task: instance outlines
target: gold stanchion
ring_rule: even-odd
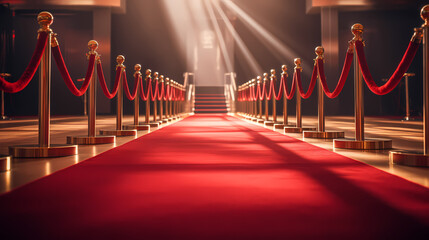
[[[406,115],[403,120],[404,121],[410,121],[415,119],[411,118],[410,113],[409,95],[409,77],[412,77],[416,75],[413,73],[406,73],[404,74],[405,82],[405,89],[406,111]]]
[[[134,120],[133,125],[129,125],[124,127],[127,129],[135,129],[139,131],[139,130],[150,131],[150,125],[146,125],[146,124],[141,125],[139,119],[139,110],[140,106],[139,104],[140,98],[140,94],[139,87],[140,89],[140,84],[138,84],[137,87],[136,92],[137,90],[136,96],[134,100]],[[134,76],[135,79],[137,75],[140,80],[142,75],[141,70],[141,66],[140,64],[136,64],[134,67],[135,72],[133,76]]]
[[[153,101],[153,119],[152,123],[158,123],[158,126],[161,125],[162,121],[158,121],[157,116],[158,114],[157,109],[158,111],[157,104],[157,93],[154,93],[155,97],[155,99]],[[155,85],[159,84],[159,78],[158,80],[159,73],[157,72],[154,73],[154,79],[153,77],[154,83]],[[157,90],[156,87],[155,90]]]
[[[114,130],[100,130],[100,134],[103,135],[114,135],[118,137],[129,136],[137,136],[137,131],[135,130],[124,130],[122,126],[123,124],[123,83],[122,85],[123,78],[121,77],[119,81],[119,86],[117,94],[117,110],[116,125],[116,129]],[[122,69],[122,74],[125,74],[125,67],[123,64],[124,60],[125,62],[125,57],[122,55],[118,55],[116,59],[117,63],[118,63],[116,67]]]
[[[168,123],[168,122],[167,118],[164,118],[165,114],[164,116],[164,106],[163,95],[160,100],[160,104],[159,102],[160,108],[160,121],[163,123]],[[164,83],[164,77],[162,74],[160,77],[160,85],[161,87]],[[164,87],[164,94],[165,92],[165,85]]]
[[[273,129],[284,129],[285,126],[289,126],[288,121],[287,104],[286,91],[284,88],[283,93],[283,121],[281,122],[276,123],[273,125]],[[285,83],[283,84],[288,84],[286,83],[286,79],[288,76],[287,71],[287,67],[286,65],[282,65],[282,76],[284,76]]]
[[[363,81],[358,59],[356,51],[355,50],[354,57],[354,73],[355,112],[355,139],[334,139],[333,143],[335,148],[354,149],[368,150],[372,150],[385,149],[392,148],[392,141],[388,139],[365,139],[364,134],[364,103],[363,99],[364,95],[363,90]],[[357,40],[362,40],[363,28],[362,24],[354,24],[351,28],[352,33],[354,34],[354,38],[351,40],[353,44]]]
[[[311,131],[312,130],[316,130],[316,128],[306,127],[302,127],[302,121],[301,102],[301,96],[299,92],[298,91],[295,95],[296,99],[296,124],[294,127],[286,126],[284,128],[284,133],[302,133],[302,132],[307,130]],[[299,58],[295,58],[294,61],[295,66],[294,71],[302,71],[301,63],[301,59]]]
[[[421,18],[425,21],[421,28],[415,29],[415,33],[412,39],[415,42],[420,41],[423,36],[423,152],[401,151],[390,151],[389,156],[390,161],[396,164],[406,165],[410,166],[429,167],[429,44],[429,26],[428,22],[429,18],[429,5],[425,5],[421,10]]]
[[[172,121],[172,119],[169,112],[169,107],[170,101],[167,96],[165,103],[165,116],[167,121]],[[166,94],[168,89],[169,89],[170,84],[170,80],[167,76],[167,78],[165,78],[165,82],[166,86],[165,85],[166,92]]]
[[[51,46],[48,42],[43,53],[39,69],[40,76],[39,87],[39,145],[27,145],[13,146],[9,147],[9,153],[14,157],[25,157],[29,158],[50,157],[57,157],[73,155],[77,154],[77,145],[54,145],[50,143],[50,100],[51,78]],[[49,28],[53,21],[53,16],[48,12],[40,12],[37,18],[40,27],[39,32],[48,32],[48,41],[51,41],[52,35],[52,30]],[[52,42],[52,44],[56,44],[56,42]]]
[[[269,122],[264,122],[264,125],[267,126],[273,127],[275,125],[273,124],[278,124],[277,118],[276,103],[275,93],[276,77],[275,73],[276,75],[275,69],[271,69],[270,71],[271,75],[270,78],[271,84],[274,86],[273,90],[274,88],[272,95],[272,114],[273,120]]]
[[[8,118],[5,114],[5,106],[4,91],[1,90],[0,93],[1,91],[1,105],[0,120],[9,120],[9,116]],[[0,76],[4,78],[10,77],[12,75],[8,73],[0,73]]]
[[[251,121],[257,122],[258,118],[257,109],[257,99],[256,99],[252,101],[252,112],[250,118],[251,116]],[[256,94],[257,87],[256,83],[256,79],[252,79],[251,82],[252,86],[254,87],[255,93]]]
[[[67,136],[67,144],[88,145],[113,143],[115,143],[116,137],[114,136],[96,136],[96,75],[96,68],[94,68],[93,76],[89,83],[89,87],[86,93],[89,92],[89,105],[88,124],[88,136]],[[88,47],[90,51],[87,55],[89,60],[89,55],[96,55],[96,61],[100,61],[98,55],[96,51],[98,47],[98,42],[94,40],[88,41]]]
[[[303,134],[304,138],[330,139],[337,138],[344,138],[344,132],[338,131],[325,131],[325,125],[324,102],[324,93],[322,84],[320,80],[320,76],[319,75],[318,94],[318,124],[317,131],[303,131]],[[316,61],[319,59],[324,59],[324,48],[320,46],[316,47],[315,52],[317,56],[315,60]]]
[[[270,122],[269,113],[269,104],[266,94],[265,96],[264,106],[265,112],[265,118],[264,125],[266,122]],[[263,83],[264,83],[266,87],[266,91],[269,91],[268,77],[268,73],[264,73],[263,75],[264,79],[263,77]]]
[[[257,123],[261,123],[263,124],[265,120],[262,117],[262,100],[258,97],[256,100],[258,104],[257,113]],[[257,76],[256,84],[258,84],[255,86],[259,87],[262,82],[262,80],[261,76]],[[260,90],[262,91],[262,89]],[[262,94],[262,92],[260,93]]]

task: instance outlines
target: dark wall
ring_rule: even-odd
[[[157,72],[175,80],[175,81],[183,83],[183,74],[186,70],[186,62],[185,57],[180,54],[178,42],[170,26],[169,20],[165,14],[162,1],[156,0],[147,0],[143,1],[137,0],[128,0],[127,5],[126,14],[113,14],[112,19],[112,61],[115,61],[117,55],[121,54],[125,56],[125,63],[128,75],[128,79],[132,79],[132,75],[134,72],[134,65],[138,63],[142,65],[142,74],[147,69],[151,69],[152,73]],[[133,103],[125,99],[124,102],[124,113],[129,114],[133,114]]]

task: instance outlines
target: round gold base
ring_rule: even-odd
[[[297,127],[293,126],[293,127],[286,126],[285,128],[284,126],[284,133],[302,133],[304,131],[312,131],[316,130],[316,128],[308,127]]]
[[[266,120],[263,122],[264,126],[273,126],[274,124],[274,122],[270,120]]]
[[[91,145],[102,144],[115,143],[116,137],[114,136],[67,136],[67,144],[84,145]]]
[[[257,123],[262,124],[266,121],[263,119],[257,119]]]
[[[128,125],[123,127],[128,130],[132,130],[134,129],[139,131],[144,130],[150,130],[150,125]]]
[[[11,158],[13,158],[9,155],[5,156],[7,155],[0,155],[0,172],[9,171],[11,168]]]
[[[253,122],[258,122],[259,119],[254,117],[251,119]]]
[[[411,166],[422,167],[429,167],[429,155],[424,155],[423,152],[402,151],[398,151],[394,150],[396,151],[390,151],[389,154],[389,158],[390,162],[401,165]]]
[[[254,117],[248,116],[243,117],[247,120],[250,120]]]
[[[160,121],[164,124],[169,122],[169,120],[167,119],[163,119]]]
[[[332,131],[304,131],[303,133],[303,137],[306,138],[310,138],[325,139],[329,139],[344,138],[344,132]]]
[[[160,124],[158,123],[160,122],[151,122],[146,125],[148,125],[152,128],[158,128]]]
[[[9,154],[16,158],[39,158],[56,157],[60,157],[74,155],[78,154],[77,145],[64,145],[52,144],[48,147],[41,147],[38,145],[25,145],[9,146]]]
[[[351,139],[334,139],[333,144],[335,149],[336,148],[350,149],[363,150],[377,150],[388,149],[392,148],[392,140],[388,139],[368,139],[357,141],[359,140]]]
[[[273,126],[273,129],[284,129],[284,127],[293,127],[296,125],[291,125],[287,124],[285,125],[281,122],[277,123],[276,122]]]
[[[136,136],[137,134],[137,130],[100,130],[100,135],[104,135],[102,136],[108,135],[112,135],[117,137],[132,136]]]

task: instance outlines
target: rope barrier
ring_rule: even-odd
[[[360,68],[365,81],[370,90],[374,93],[378,95],[384,95],[390,92],[398,85],[404,74],[408,69],[411,63],[414,58],[420,44],[420,41],[410,41],[407,49],[401,61],[395,71],[389,79],[385,84],[381,86],[377,86],[377,85],[373,79],[371,74],[369,70],[365,55],[363,50],[364,44],[361,40],[357,40],[355,43],[356,52],[358,57],[359,63]]]
[[[151,77],[148,77],[145,79],[147,83],[146,84],[146,94],[144,94],[143,82],[141,76],[140,77],[140,84],[141,84],[139,89],[140,93],[140,96],[143,101],[147,101],[148,97],[149,99],[150,90],[151,92],[151,86],[150,88],[152,80]]]
[[[133,101],[137,95],[138,91],[138,86],[140,82],[140,77],[137,73],[134,77],[134,89],[132,94],[130,93],[128,84],[126,74],[126,72],[124,68],[123,75],[123,86],[125,93],[126,97],[131,101]]]
[[[159,85],[158,81],[155,81],[155,89],[152,89],[151,92],[151,100],[154,101],[155,101],[156,97],[157,99],[158,91],[158,83]]]
[[[71,78],[64,61],[59,45],[57,45],[52,47],[52,53],[60,73],[66,85],[72,93],[76,96],[82,96],[87,90],[93,75],[95,64],[95,59],[97,55],[95,52],[91,53],[90,51],[89,56],[89,61],[85,79],[80,89],[78,89]]]
[[[40,63],[48,41],[48,36],[49,36],[48,32],[43,31],[39,32],[38,41],[37,39],[36,47],[30,62],[24,72],[21,76],[17,81],[12,83],[7,81],[2,77],[0,75],[0,90],[9,93],[16,93],[24,89],[29,83],[32,79]]]
[[[303,89],[301,81],[301,74],[302,68],[296,68],[296,71],[294,71],[294,78],[296,82],[297,80],[297,87],[302,98],[306,99],[310,97],[314,89],[316,83],[317,77],[317,67],[315,64],[314,66],[310,82],[307,92],[304,92]]]
[[[122,72],[122,68],[121,67],[117,67],[116,70],[115,81],[114,86],[111,93],[109,90],[108,90],[104,76],[102,67],[101,62],[99,59],[97,62],[97,72],[100,84],[103,92],[108,99],[110,99],[114,98],[118,91],[119,87],[120,80]]]
[[[323,90],[326,96],[330,98],[335,98],[339,95],[343,88],[347,79],[353,60],[353,48],[349,48],[347,52],[346,57],[341,74],[340,78],[334,90],[334,91],[331,92],[327,84],[324,68],[324,60],[322,55],[321,57],[321,55],[316,58],[316,62],[319,78],[322,85]],[[316,52],[317,54],[317,49]]]
[[[293,97],[295,93],[296,87],[296,82],[293,77],[291,87],[291,89],[289,93],[288,88],[286,82],[288,75],[285,71],[282,74],[281,81],[283,81],[283,85],[285,97],[289,100],[291,100]]]
[[[278,101],[282,98],[284,90],[284,79],[282,75],[280,82],[278,92],[279,93],[275,94],[275,81],[273,81],[273,91],[275,99]]]

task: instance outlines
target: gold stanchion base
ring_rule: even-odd
[[[257,119],[257,123],[262,124],[266,121],[263,119]]]
[[[316,128],[310,127],[291,127],[288,126],[284,127],[284,133],[302,133],[304,131],[312,131],[316,130]]]
[[[9,171],[11,168],[11,160],[13,158],[9,155],[5,156],[7,155],[0,155],[0,172]]]
[[[254,117],[248,116],[243,117],[247,120],[250,120]]]
[[[159,122],[151,122],[147,124],[152,128],[158,128],[160,126]]]
[[[12,119],[6,116],[0,116],[0,120],[10,120]]]
[[[74,155],[78,154],[77,145],[66,145],[52,144],[48,147],[41,147],[38,145],[25,145],[9,146],[9,154],[16,158],[39,158],[56,157],[60,157]]]
[[[334,139],[333,144],[335,149],[336,148],[350,149],[363,150],[377,150],[388,149],[392,148],[392,140],[388,139],[372,139],[358,140],[360,141],[353,139]]]
[[[398,151],[394,150],[396,151],[390,151],[389,154],[389,159],[391,163],[402,165],[420,167],[429,167],[429,155],[424,155],[423,152],[403,151]]]
[[[67,136],[67,144],[86,145],[106,144],[111,143],[115,143],[116,137],[114,136]]]
[[[303,133],[303,137],[306,138],[310,138],[325,139],[329,139],[344,138],[344,132],[334,131],[304,131]]]
[[[256,122],[258,122],[259,119],[254,117],[251,119],[251,121]]]
[[[137,134],[137,130],[101,130],[99,131],[100,135],[112,135],[117,137],[132,136],[136,136]]]
[[[280,122],[281,123],[275,123],[273,126],[274,131],[276,129],[284,129],[284,127],[293,127],[296,125],[292,125],[288,124],[284,125],[284,124]]]
[[[274,122],[270,120],[266,120],[263,122],[264,126],[273,126],[274,124]]]
[[[163,124],[168,123],[170,121],[167,119],[163,119],[161,120]]]
[[[139,131],[144,130],[150,130],[150,125],[128,125],[123,127],[128,130],[132,130],[134,129]]]

